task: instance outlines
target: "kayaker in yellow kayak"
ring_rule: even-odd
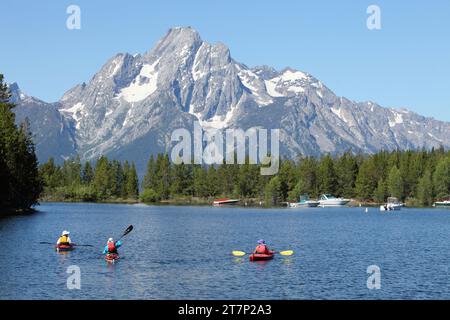
[[[56,244],[59,245],[71,245],[72,243],[72,242],[69,236],[70,232],[65,230],[62,233],[62,234],[59,239],[58,239]]]
[[[265,240],[261,239],[259,240],[258,241],[258,246],[255,248],[254,253],[255,254],[273,254],[273,251],[269,250],[268,246],[265,244]]]

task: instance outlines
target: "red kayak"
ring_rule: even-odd
[[[274,253],[275,252],[272,252],[268,254],[260,254],[254,253],[249,256],[250,261],[265,261],[273,259]]]
[[[74,245],[66,244],[59,244],[55,246],[56,250],[56,251],[61,252],[67,251],[71,251],[75,249],[75,246]]]
[[[106,254],[105,256],[105,260],[108,262],[115,263],[115,261],[119,259],[119,255],[115,253],[111,253],[113,254]]]

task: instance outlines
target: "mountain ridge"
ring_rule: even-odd
[[[51,150],[40,152],[41,147],[51,142],[40,143],[48,130],[52,133],[53,155],[60,160],[78,153],[83,160],[94,159],[103,154],[118,158],[136,161],[138,170],[142,172],[149,155],[158,152],[168,152],[171,146],[170,135],[174,129],[183,128],[191,130],[195,121],[199,121],[203,128],[241,128],[262,127],[268,129],[280,128],[280,151],[284,157],[294,158],[301,154],[317,156],[324,153],[339,153],[352,148],[355,152],[372,153],[381,150],[430,148],[439,146],[450,147],[450,123],[427,118],[407,110],[384,108],[371,101],[357,102],[338,96],[320,81],[310,74],[287,67],[279,71],[266,65],[251,68],[233,59],[229,49],[220,42],[213,45],[202,40],[198,32],[189,27],[171,28],[150,50],[142,54],[119,53],[110,58],[88,82],[76,85],[65,93],[58,102],[49,103],[24,95],[16,84],[12,91],[17,105],[18,122],[25,117],[34,115],[35,108],[39,106],[52,121],[50,128],[44,128],[31,118],[32,130],[36,133],[38,157],[42,161],[46,161],[45,157],[52,154]],[[63,152],[58,151],[58,144],[64,145]],[[56,128],[60,129],[56,136]]]

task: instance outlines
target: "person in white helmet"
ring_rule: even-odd
[[[114,238],[109,238],[106,245],[105,246],[103,252],[103,254],[118,254],[118,252],[117,250],[122,244],[120,240],[116,242],[112,239]]]
[[[57,240],[57,245],[70,245],[72,244],[71,240],[69,236],[70,232],[65,230],[62,233],[61,237]]]

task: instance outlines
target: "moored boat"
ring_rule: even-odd
[[[288,206],[291,208],[301,208],[312,207],[316,207],[320,204],[319,203],[318,201],[310,200],[308,195],[303,195],[301,197],[300,195],[300,200],[297,202],[293,203],[289,203]]]
[[[334,195],[328,194],[324,194],[320,197],[319,202],[319,206],[322,207],[326,207],[331,206],[335,207],[344,206],[351,201],[349,200],[351,199],[339,198],[332,196]]]
[[[403,205],[404,207],[404,204],[399,201],[396,197],[390,197],[387,199],[387,203],[384,205],[380,206],[380,211],[389,211],[400,210]]]
[[[230,205],[234,205],[236,204],[241,200],[237,199],[222,198],[220,199],[215,199],[213,202],[213,206],[219,206]]]
[[[433,205],[433,207],[449,207],[450,209],[450,198],[448,199],[436,201]]]

